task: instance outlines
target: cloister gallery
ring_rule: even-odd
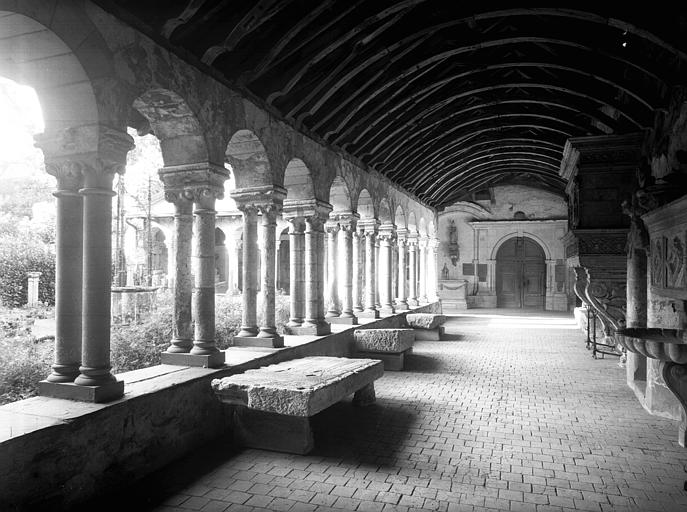
[[[222,434],[231,420],[210,390],[210,380],[264,365],[310,355],[349,356],[354,325],[399,327],[408,311],[452,313],[475,308],[509,308],[570,312],[577,307],[598,321],[598,338],[627,363],[627,382],[649,412],[679,420],[684,443],[686,389],[681,334],[685,324],[687,217],[687,16],[649,7],[574,9],[495,9],[431,0],[276,2],[77,0],[0,0],[0,76],[35,88],[45,120],[45,132],[34,136],[48,173],[56,178],[57,233],[55,362],[40,386],[40,397],[0,407],[0,507],[21,507],[48,495],[56,509],[78,503],[133,478],[139,478]],[[165,196],[151,206],[156,258],[144,258],[158,285],[174,290],[173,336],[159,366],[115,376],[110,369],[113,179],[126,171],[127,153],[135,146],[127,129],[158,138],[164,166],[158,172]],[[215,343],[215,294],[241,294],[242,324],[233,347],[256,347],[270,356],[232,360]],[[285,334],[309,340],[289,345],[275,327],[275,294],[289,295],[290,315]]]

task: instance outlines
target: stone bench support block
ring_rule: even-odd
[[[399,353],[368,352],[360,351],[355,353],[356,357],[375,359],[382,361],[384,366],[384,371],[401,371],[404,369],[405,359],[405,355],[412,353],[412,348]]]
[[[418,328],[414,329],[415,333],[415,339],[421,341],[437,341],[441,340],[445,332],[444,328],[445,327],[441,326],[434,329],[422,329]]]
[[[387,353],[401,353],[411,348],[415,339],[415,333],[413,329],[358,329],[354,331],[355,345],[357,351],[364,352]]]
[[[412,313],[406,315],[406,321],[409,327],[421,329],[435,329],[443,325],[446,320],[445,316],[440,314],[422,313]]]
[[[310,418],[349,395],[354,394],[353,404],[358,405],[368,405],[374,402],[374,381],[383,375],[383,363],[378,360],[325,357],[307,357],[252,370],[212,381],[212,387],[221,402],[234,406],[234,435],[237,442],[249,447],[302,454],[308,453],[313,447],[313,437]]]

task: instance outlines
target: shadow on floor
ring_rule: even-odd
[[[438,371],[441,365],[439,361],[434,357],[421,354],[414,352],[405,356],[404,371],[423,373],[430,373]]]
[[[312,454],[316,455],[339,458],[345,461],[354,461],[359,464],[380,465],[393,465],[403,440],[409,433],[410,429],[416,420],[416,414],[405,402],[386,400],[364,408],[354,407],[349,400],[338,403],[321,412],[312,419],[315,436],[315,449]]]
[[[72,508],[69,512],[119,512],[123,510],[132,511],[146,511],[154,509],[171,496],[194,484],[203,476],[211,472],[242,450],[232,445],[230,439],[219,438],[197,448],[190,454],[172,462],[152,474],[125,486],[120,487],[105,495],[101,495],[85,503]]]

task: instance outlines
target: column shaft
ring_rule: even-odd
[[[373,314],[377,313],[376,302],[377,281],[376,277],[375,258],[375,250],[376,234],[374,230],[368,230],[366,227],[365,236],[365,300],[365,313]]]
[[[288,324],[289,327],[298,327],[303,323],[305,307],[305,288],[304,262],[305,244],[304,235],[305,223],[303,217],[295,217],[290,220],[290,228],[289,232],[290,240],[290,320]]]
[[[414,307],[418,305],[417,294],[417,245],[415,241],[411,241],[409,244],[409,271],[408,282],[409,286],[408,303],[409,305]]]
[[[261,289],[263,298],[262,305],[262,313],[263,321],[258,336],[262,338],[281,339],[277,332],[275,324],[275,282],[276,244],[275,240],[276,230],[276,221],[277,209],[275,205],[268,205],[261,207],[262,231],[262,263],[261,267],[262,275],[262,284]]]
[[[341,316],[345,318],[353,318],[353,294],[354,272],[353,237],[353,226],[348,225],[341,228],[340,233],[340,240],[343,246],[343,270],[344,274],[343,293],[343,300]],[[357,271],[355,277],[357,280]]]
[[[362,312],[363,308],[361,298],[361,292],[364,288],[363,282],[364,276],[364,255],[362,250],[361,237],[364,236],[361,231],[356,231],[352,233],[352,252],[353,256],[352,267],[352,289],[353,311],[357,313]]]
[[[326,317],[340,317],[338,290],[338,236],[339,228],[338,224],[326,225],[327,241],[327,263],[328,285],[328,300],[329,304]]]
[[[427,295],[427,240],[421,240],[419,246],[420,255],[419,274],[419,296],[418,300],[422,303],[427,303],[428,300]]]
[[[185,353],[190,351],[192,346],[192,298],[191,245],[193,229],[192,202],[184,197],[177,195],[174,200],[175,210],[174,223],[176,244],[173,257],[174,261],[174,282],[173,337],[167,351],[171,353]]]
[[[194,229],[193,246],[195,265],[194,285],[192,306],[192,314],[194,321],[194,334],[193,347],[190,353],[194,355],[209,355],[218,351],[215,340],[215,218],[216,212],[214,208],[215,199],[214,192],[202,189],[197,191],[194,207]]]
[[[76,186],[65,189],[61,186],[54,194],[57,199],[56,212],[56,259],[55,282],[55,309],[56,329],[54,362],[51,373],[46,379],[51,382],[72,382],[78,375],[81,362],[82,322],[82,265],[83,249],[82,242],[83,200],[76,190]]]
[[[406,299],[406,273],[405,269],[406,265],[406,243],[405,239],[399,238],[398,241],[398,276],[397,280],[398,286],[398,295],[397,310],[408,310],[408,303]]]
[[[379,259],[380,263],[379,267],[380,285],[380,289],[379,293],[381,305],[381,312],[385,314],[393,314],[394,310],[392,300],[392,290],[391,267],[392,256],[391,251],[391,240],[392,236],[390,232],[385,232],[379,236],[380,251],[379,249]]]
[[[242,312],[242,326],[238,336],[243,337],[247,337],[256,336],[258,332],[257,322],[256,318],[257,312],[257,260],[258,256],[257,245],[257,209],[253,206],[245,206],[240,208],[243,213],[243,269]]]
[[[75,384],[87,386],[98,386],[116,382],[110,371],[110,318],[111,258],[112,198],[114,194],[111,188],[113,175],[96,171],[100,179],[90,187],[87,180],[86,188],[79,190],[83,197],[83,265],[82,326],[82,363],[79,376],[74,380]]]

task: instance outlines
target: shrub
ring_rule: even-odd
[[[39,299],[42,303],[54,305],[55,261],[55,257],[45,244],[36,238],[11,236],[0,239],[0,300],[5,307],[17,307],[25,305],[27,301],[28,272],[41,272],[39,284]]]
[[[11,402],[28,398],[37,394],[38,382],[46,377],[50,372],[50,365],[52,364],[53,342],[49,340],[38,342],[32,336],[24,335],[10,338],[0,337],[0,405]]]

